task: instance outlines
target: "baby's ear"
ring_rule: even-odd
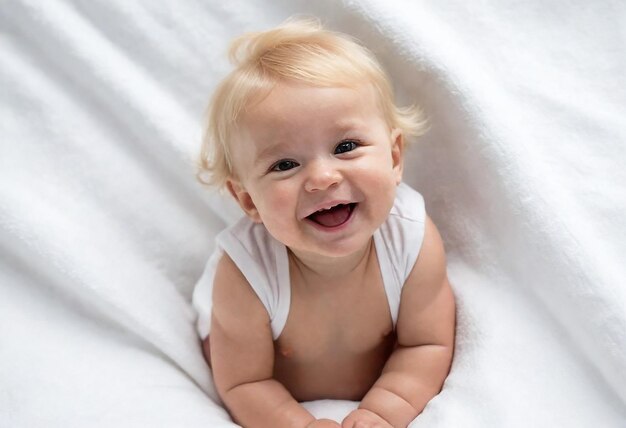
[[[262,222],[257,209],[250,195],[246,190],[244,186],[238,181],[234,179],[227,179],[226,186],[230,193],[235,199],[247,216],[253,221],[257,223],[262,223]]]
[[[393,128],[391,135],[391,142],[392,146],[391,149],[392,161],[393,169],[396,175],[396,181],[398,185],[402,180],[403,166],[404,144],[404,139],[401,130],[397,128]]]

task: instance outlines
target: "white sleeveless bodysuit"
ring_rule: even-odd
[[[274,341],[280,336],[288,317],[291,291],[287,248],[268,233],[265,227],[244,217],[216,236],[216,249],[208,261],[203,274],[195,286],[192,302],[198,313],[197,330],[203,340],[209,335],[210,329],[213,281],[217,264],[224,253],[228,254],[247,280],[265,307],[269,315]],[[395,201],[388,218],[374,234],[374,243],[393,323],[395,329],[399,310],[401,290],[417,259],[423,242],[426,216],[424,201],[420,194],[402,182],[398,187]]]

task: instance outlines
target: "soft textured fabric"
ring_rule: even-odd
[[[280,336],[288,317],[291,293],[288,256],[286,247],[272,237],[262,224],[254,223],[248,217],[244,217],[219,234],[216,239],[216,250],[207,263],[204,272],[195,287],[192,302],[198,314],[197,326],[199,335],[203,339],[207,337],[210,331],[213,283],[217,263],[225,252],[230,257],[249,283],[268,313],[274,341]],[[423,240],[426,213],[423,198],[419,193],[402,182],[397,188],[396,197],[388,218],[376,231],[373,237],[383,284],[386,293],[393,325],[395,329],[398,316],[402,288],[412,269],[419,254]]]
[[[404,180],[422,193],[430,216],[442,234],[448,258],[448,274],[457,299],[456,353],[442,392],[431,401],[412,427],[547,427],[624,427],[626,418],[626,152],[626,56],[625,41],[626,3],[622,0],[484,0],[479,2],[426,0],[206,0],[13,0],[0,2],[0,425],[10,427],[234,427],[217,400],[197,335],[191,293],[213,249],[214,237],[241,214],[229,198],[199,186],[193,175],[209,93],[230,68],[226,55],[227,43],[242,32],[270,28],[296,13],[317,14],[330,28],[352,34],[373,50],[388,70],[401,104],[420,103],[430,119],[430,131],[406,152]],[[307,404],[316,414],[341,419],[356,403],[329,400]]]

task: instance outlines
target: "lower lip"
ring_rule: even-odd
[[[346,228],[352,221],[359,206],[357,203],[353,208],[348,218],[342,224],[335,226],[330,227],[324,226],[311,220],[307,218],[305,220],[314,227],[318,230],[331,233],[340,231]]]

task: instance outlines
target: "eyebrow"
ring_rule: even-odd
[[[263,149],[255,158],[255,162],[264,162],[272,160],[277,157],[279,153],[284,152],[285,150],[286,143],[276,142]]]

